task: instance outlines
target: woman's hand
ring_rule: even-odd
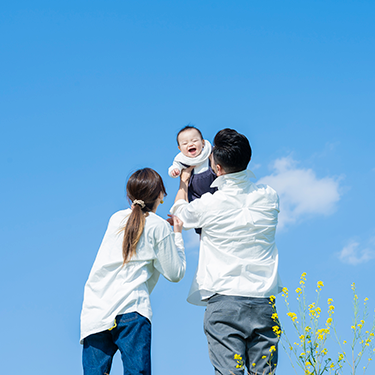
[[[168,214],[169,218],[166,220],[170,223],[169,224],[173,226],[174,230],[175,233],[179,232],[180,234],[182,231],[183,223],[177,216]]]

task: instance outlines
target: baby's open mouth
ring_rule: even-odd
[[[194,148],[190,148],[189,151],[188,149],[189,153],[195,153],[196,152],[196,148],[192,147]]]

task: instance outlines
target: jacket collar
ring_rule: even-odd
[[[214,180],[210,187],[212,188],[216,187],[221,190],[224,186],[236,186],[241,187],[241,185],[247,184],[249,178],[255,178],[255,177],[254,173],[250,170],[247,170],[249,169],[239,172],[226,174],[218,177]]]

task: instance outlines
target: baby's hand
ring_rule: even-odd
[[[171,173],[172,177],[178,177],[180,174],[180,170],[176,168],[172,170]]]

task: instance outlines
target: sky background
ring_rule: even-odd
[[[126,179],[134,170],[147,166],[159,171],[169,194],[157,213],[166,218],[179,184],[168,176],[167,171],[177,151],[176,134],[185,124],[194,124],[210,142],[221,128],[233,128],[247,136],[254,151],[250,167],[261,182],[270,184],[280,195],[281,209],[277,238],[280,260],[280,275],[294,302],[301,272],[307,272],[307,289],[312,302],[317,281],[323,280],[322,310],[326,310],[327,297],[334,298],[336,324],[340,335],[348,340],[352,321],[350,284],[355,281],[360,300],[368,296],[370,312],[374,309],[373,271],[375,263],[374,185],[375,181],[374,137],[375,61],[375,1],[319,1],[144,1],[5,1],[0,7],[0,188],[0,276],[1,362],[9,375],[82,374],[79,322],[84,286],[110,217],[115,211],[128,207],[125,192]],[[186,298],[198,259],[198,240],[194,232],[185,233],[187,264],[186,276],[179,284],[171,284],[161,277],[152,295],[154,316],[152,350],[154,375],[213,374],[202,326],[204,308],[188,305]],[[280,346],[279,375],[291,375],[289,359]],[[283,300],[279,296],[277,306],[288,333],[292,335]],[[121,359],[116,355],[111,375],[122,374]]]

